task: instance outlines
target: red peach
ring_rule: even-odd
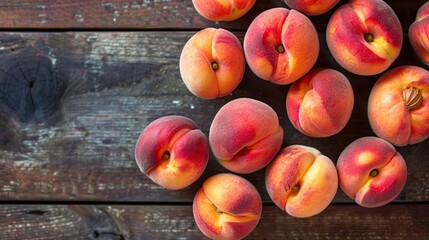
[[[358,75],[372,75],[380,73],[387,69],[399,55],[402,46],[403,38],[401,23],[392,8],[382,0],[352,0],[347,3],[339,7],[332,15],[328,23],[326,32],[327,44],[333,56],[338,63],[347,70]]]
[[[323,211],[330,203],[333,199],[337,191],[338,185],[338,179],[336,169],[334,163],[327,157],[323,155],[317,150],[313,148],[299,145],[293,145],[284,148],[270,164],[267,168],[265,178],[265,182],[268,193],[275,204],[280,208],[292,216],[297,217],[309,217],[317,214]]]
[[[354,141],[346,147],[340,155],[337,164],[337,169],[339,177],[339,183],[341,188],[348,196],[356,201],[360,205],[366,207],[378,207],[387,204],[396,198],[402,190],[406,182],[407,174],[407,169],[405,161],[401,155],[396,150],[392,144],[380,138],[374,137],[363,137]]]
[[[192,0],[194,6],[198,13],[205,18],[212,21],[232,21],[237,19],[241,17],[247,13],[253,6],[256,0],[209,0],[211,1],[205,0]]]
[[[298,81],[293,83],[290,88],[287,95],[286,102],[287,112],[290,120],[295,128],[307,136],[316,137],[326,137],[331,136],[341,131],[346,125],[350,119],[354,103],[354,98],[352,86],[346,77],[341,73],[335,70],[329,69],[323,69],[319,68],[312,71]]]
[[[302,13],[309,16],[320,15],[327,12],[328,11],[334,7],[339,1],[340,0],[284,0],[284,1],[289,7],[301,12]]]
[[[135,159],[140,170],[156,183],[168,189],[181,189],[187,187],[199,178],[205,169],[208,162],[209,154],[208,142],[206,137],[193,121],[186,117],[170,115],[162,117],[155,120],[147,125],[138,138],[135,150]]]
[[[265,11],[258,15],[252,22],[248,28],[244,38],[244,51],[246,60],[250,68],[259,78],[279,84],[288,84],[300,78],[312,68],[318,58],[319,50],[319,41],[317,32],[314,26],[307,16],[295,10],[289,10],[285,8],[274,8]]]
[[[200,230],[207,236],[213,239],[239,239],[243,238],[253,231],[259,221],[262,210],[262,200],[256,188],[247,180],[237,175],[226,173],[221,173],[208,178],[203,184],[202,188],[197,192],[193,202],[193,213],[195,221]]]
[[[413,144],[421,142],[429,137],[429,71],[416,66],[401,66],[390,70],[381,76],[374,85],[370,93],[368,104],[368,118],[372,129],[376,135],[388,141],[397,146],[404,146],[408,144]]]
[[[189,90],[195,95],[204,99],[211,99],[224,96],[232,92],[239,84],[243,77],[245,69],[245,60],[243,50],[240,42],[234,34],[224,29],[207,28],[198,32],[187,41],[181,53],[179,66],[182,79]]]
[[[412,47],[419,58],[427,65],[429,65],[429,2],[427,2],[421,6],[418,11],[414,22],[409,28],[409,39]]]
[[[258,170],[264,167],[272,160],[279,150],[283,142],[283,129],[279,124],[279,120],[277,114],[271,107],[264,103],[250,98],[240,98],[229,102],[222,107],[217,113],[212,122],[209,134],[209,141],[213,154],[220,164],[229,170],[238,173],[250,173]]]

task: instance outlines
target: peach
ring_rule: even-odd
[[[253,231],[258,224],[262,211],[262,201],[259,193],[255,187],[247,180],[239,176],[228,173],[220,173],[209,178],[204,182],[202,187],[197,192],[193,201],[193,213],[195,221],[200,230],[208,237],[214,239],[239,239],[243,238]]]
[[[409,39],[412,47],[419,58],[427,65],[429,65],[429,2],[427,2],[421,6],[418,11],[414,23],[410,25],[409,30]]]
[[[242,46],[237,37],[232,33],[223,29],[207,28],[198,32],[191,37],[184,46],[180,55],[179,68],[182,79],[189,90],[195,95],[204,99],[212,99],[224,96],[232,92],[239,84],[244,76],[245,66],[245,60]]]
[[[407,174],[407,169],[405,161],[401,155],[397,152],[392,144],[380,138],[374,137],[363,137],[354,141],[347,146],[340,155],[337,164],[337,168],[340,186],[343,191],[358,204],[364,207],[378,207],[387,204],[396,198],[402,190],[406,182]]]
[[[247,13],[253,6],[256,0],[209,0],[211,1],[205,0],[192,0],[194,6],[196,10],[200,15],[209,20],[214,21],[232,21],[237,19],[241,17]]]
[[[308,217],[313,216],[323,211],[332,201],[338,189],[338,181],[337,172],[334,163],[327,157],[323,155],[315,148],[299,145],[291,145],[281,150],[274,160],[268,166],[266,170],[265,180],[266,188],[272,200],[278,207],[294,217]]]
[[[319,50],[319,41],[317,32],[314,26],[307,16],[295,10],[289,10],[285,8],[273,8],[260,13],[252,22],[246,32],[244,39],[244,52],[246,60],[250,68],[259,78],[279,84],[288,84],[300,78],[312,68],[318,58]]]
[[[429,71],[419,67],[407,65],[394,68],[383,74],[375,83],[370,93],[368,103],[368,117],[370,125],[375,134],[397,146],[403,146],[418,143],[429,137]]]
[[[327,26],[326,35],[328,47],[334,58],[342,67],[351,72],[360,75],[372,75],[380,73],[386,70],[398,56],[402,46],[403,36],[401,23],[395,13],[389,5],[382,0],[352,0],[336,9],[330,18]]]
[[[156,183],[168,189],[181,189],[187,187],[199,178],[207,166],[209,155],[209,148],[207,138],[194,122],[188,118],[181,116],[169,115],[157,119],[148,124],[141,133],[137,141],[135,151],[135,159],[140,170]]]
[[[274,157],[280,149],[283,141],[283,129],[279,124],[279,120],[275,111],[268,105],[260,101],[248,98],[241,98],[230,101],[226,104],[218,111],[213,120],[210,128],[209,137],[209,141],[213,154],[220,164],[229,170],[238,173],[250,173],[258,170],[266,166]]]
[[[320,15],[327,12],[328,11],[334,7],[339,1],[340,0],[284,0],[285,3],[291,8],[301,12],[302,13],[309,16]]]
[[[353,109],[354,101],[353,89],[347,78],[341,73],[335,70],[318,68],[313,70],[298,81],[294,82],[289,89],[286,100],[286,107],[289,118],[295,128],[305,135],[313,137],[326,137],[331,136],[339,132],[345,127],[349,120]]]

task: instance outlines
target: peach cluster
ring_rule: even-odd
[[[194,6],[196,10],[200,15],[209,20],[214,21],[232,21],[237,19],[241,17],[249,11],[253,6],[256,0],[192,0]]]
[[[198,32],[189,39],[183,48],[180,57],[179,67],[182,79],[189,90],[195,95],[204,99],[211,99],[224,96],[232,92],[238,85],[241,81],[243,77],[245,69],[245,60],[243,50],[240,42],[236,36],[230,32],[223,29],[207,28]]]
[[[338,63],[347,70],[358,75],[372,75],[380,73],[387,69],[399,55],[402,46],[403,38],[402,27],[400,22],[395,13],[389,5],[382,0],[352,0],[347,3],[339,7],[332,15],[328,23],[326,32],[327,44],[333,56]]]
[[[407,65],[394,68],[383,74],[374,85],[371,91],[368,101],[368,119],[372,129],[376,135],[392,143],[397,146],[403,146],[420,142],[429,137],[429,71],[419,67]]]
[[[334,7],[339,1],[340,0],[284,0],[284,1],[289,7],[301,12],[302,13],[309,16],[320,15],[327,12],[328,11]]]
[[[259,78],[279,84],[287,84],[297,80],[310,70],[316,62],[319,52],[319,41],[317,32],[311,21],[303,14],[295,10],[289,10],[285,8],[274,8],[265,11],[258,15],[252,22],[248,28],[245,35],[243,44],[246,61],[251,69]]]
[[[220,164],[229,170],[238,173],[250,173],[258,170],[264,167],[271,161],[281,148],[283,141],[283,128],[280,126],[278,117],[275,111],[268,105],[260,101],[248,98],[240,98],[231,101],[224,105],[217,113],[214,118],[210,127],[209,137],[209,141],[213,154]]]
[[[341,73],[335,70],[318,68],[312,71],[298,81],[293,83],[289,89],[286,100],[286,105],[288,116],[294,127],[307,136],[316,137],[326,137],[334,135],[343,129],[350,119],[354,104],[354,97],[352,87],[347,78]]]
[[[316,149],[310,147],[298,145],[294,145],[283,148],[270,165],[267,167],[265,179],[266,188],[273,202],[280,208],[292,216],[297,217],[309,217],[317,214],[323,211],[331,202],[337,192],[338,184],[337,172],[334,163],[327,157],[323,155]]]
[[[221,173],[208,178],[203,184],[202,188],[197,191],[193,203],[193,214],[198,227],[205,235],[213,239],[240,239],[245,237],[255,228],[259,221],[262,211],[262,200],[256,188],[247,180],[237,175],[226,173]]]
[[[427,65],[429,65],[429,7],[429,2],[427,2],[421,6],[418,11],[416,17],[415,21],[409,28],[409,39],[412,47],[419,58]]]
[[[341,154],[337,162],[337,168],[339,179],[339,183],[341,188],[348,196],[356,201],[360,205],[366,207],[378,207],[386,204],[390,202],[398,196],[402,190],[406,182],[407,174],[407,169],[405,161],[401,155],[397,152],[392,144],[380,138],[374,137],[363,137],[356,140],[347,146]]]
[[[159,118],[149,123],[141,133],[137,141],[135,151],[135,159],[140,170],[156,183],[168,189],[181,189],[187,187],[198,179],[204,171],[208,162],[209,154],[209,148],[206,136],[191,119],[181,116],[170,115]]]

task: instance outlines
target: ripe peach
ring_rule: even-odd
[[[392,144],[380,138],[374,137],[363,137],[354,141],[346,147],[340,155],[337,164],[337,169],[339,177],[339,183],[341,188],[348,196],[356,201],[360,205],[364,207],[378,207],[387,204],[396,198],[402,190],[406,182],[407,174],[407,169],[405,161],[401,155],[397,152]]]
[[[279,84],[288,84],[300,78],[312,68],[318,58],[319,50],[319,41],[317,32],[314,26],[308,17],[295,10],[289,10],[285,8],[273,8],[263,12],[256,17],[249,26],[244,38],[244,51],[246,60],[250,68],[259,78]]]
[[[401,23],[395,13],[389,5],[382,0],[351,0],[351,1],[339,7],[333,14],[329,20],[326,33],[327,43],[330,50],[333,56],[338,63],[347,70],[358,75],[372,75],[380,73],[386,70],[398,56],[402,46],[403,36]]]
[[[221,173],[208,178],[203,184],[202,188],[197,192],[193,202],[193,214],[197,225],[202,232],[207,236],[213,239],[239,239],[243,238],[254,230],[258,223],[262,212],[262,201],[260,195],[254,186],[247,180],[237,175],[226,173]]]
[[[274,203],[280,208],[292,216],[297,217],[309,217],[317,214],[323,211],[330,203],[333,199],[338,188],[338,179],[336,169],[334,163],[327,157],[323,155],[317,150],[310,147],[299,145],[293,145],[282,149],[275,159],[271,162],[267,168],[265,178],[266,189]]]
[[[368,104],[368,118],[372,129],[376,135],[388,141],[397,146],[404,146],[408,144],[414,144],[422,141],[429,137],[429,71],[419,67],[407,65],[394,68],[383,74],[374,85],[370,93]]]
[[[209,156],[209,148],[206,136],[202,132],[193,121],[186,117],[180,116],[168,115],[157,119],[147,125],[138,138],[135,150],[135,158],[140,170],[156,183],[168,189],[181,189],[187,187],[200,177],[207,165]]]
[[[417,13],[415,22],[409,27],[409,39],[412,47],[419,58],[427,65],[429,65],[429,2],[424,3],[419,9]]]
[[[328,11],[334,7],[339,1],[340,0],[284,0],[285,3],[291,8],[301,12],[302,13],[309,16],[320,15],[327,12]]]
[[[194,6],[198,13],[205,18],[212,21],[230,21],[235,20],[241,17],[249,11],[253,6],[256,0],[209,0],[211,1],[205,0],[192,0]]]
[[[243,77],[245,69],[245,60],[242,46],[237,37],[232,33],[223,29],[207,28],[198,32],[188,40],[181,52],[179,66],[182,79],[189,90],[195,95],[204,99],[212,99],[218,97],[224,96],[232,92],[239,84]]]
[[[318,68],[313,70],[298,81],[294,82],[289,89],[286,100],[286,106],[288,115],[294,127],[305,135],[313,137],[324,137],[331,136],[339,132],[345,127],[349,120],[353,109],[354,101],[353,89],[349,81],[343,74],[335,70]]]
[[[283,141],[283,129],[279,124],[279,120],[277,114],[271,107],[264,103],[250,98],[241,98],[230,101],[226,104],[218,111],[213,120],[210,128],[209,137],[209,141],[213,154],[220,164],[229,170],[238,173],[250,173],[258,170],[264,167],[272,160],[279,150]]]

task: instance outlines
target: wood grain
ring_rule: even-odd
[[[163,189],[138,171],[134,158],[134,147],[139,134],[150,121],[165,115],[179,114],[192,118],[207,136],[211,120],[222,105],[237,97],[251,97],[268,103],[278,114],[285,133],[284,147],[291,144],[302,144],[315,147],[335,162],[344,147],[359,137],[373,135],[366,117],[366,103],[372,85],[379,76],[364,77],[346,73],[335,63],[326,47],[324,35],[320,33],[321,51],[316,67],[330,67],[344,72],[351,82],[355,93],[355,105],[351,120],[342,132],[332,137],[320,139],[306,137],[293,128],[288,119],[285,108],[285,97],[289,86],[280,86],[258,79],[248,68],[242,82],[234,92],[226,97],[210,101],[198,99],[187,90],[180,77],[178,62],[182,47],[194,32],[110,32],[102,33],[80,32],[54,33],[0,33],[0,53],[4,62],[11,58],[18,62],[28,56],[39,55],[50,59],[59,82],[66,87],[54,113],[36,121],[21,122],[15,113],[0,103],[0,112],[7,112],[0,119],[0,139],[3,143],[0,148],[0,199],[8,201],[67,201],[172,202],[191,202],[196,191],[204,180],[213,174],[225,171],[212,156],[204,175],[192,186],[180,191],[170,191]],[[428,170],[429,140],[419,144],[397,149],[407,160],[409,170],[407,183],[397,202],[429,201],[429,179]],[[271,202],[266,192],[264,184],[264,170],[244,176],[257,186],[265,202]],[[422,65],[413,54],[409,45],[405,44],[401,55],[392,67],[405,64]],[[352,202],[340,190],[333,202]],[[244,32],[235,32],[242,41]]]
[[[0,238],[4,240],[21,239],[135,239],[206,239],[197,227],[193,218],[191,206],[172,205],[166,206],[158,205],[142,206],[76,205],[72,206],[62,205],[9,205],[0,207]],[[322,213],[313,217],[301,219],[291,217],[275,206],[269,205],[264,206],[261,220],[253,232],[246,239],[408,239],[426,239],[429,231],[429,206],[425,204],[395,204],[373,209],[363,208],[353,204],[343,204],[341,205],[331,205]]]
[[[220,27],[232,30],[244,30],[259,13],[265,10],[276,7],[289,7],[281,0],[272,0],[256,1],[255,5],[246,15],[239,19],[231,22],[213,22],[205,19],[198,14],[189,0],[105,0],[22,0],[18,1],[3,1],[0,5],[0,15],[2,19],[0,23],[0,28],[7,29],[91,29],[198,29],[208,27]],[[409,25],[414,21],[418,8],[427,1],[421,0],[413,1],[387,1],[401,20],[404,31],[408,30]],[[322,15],[310,17],[316,28],[320,31],[325,31],[327,21],[333,10]],[[341,0],[337,7],[347,2],[346,0]]]

